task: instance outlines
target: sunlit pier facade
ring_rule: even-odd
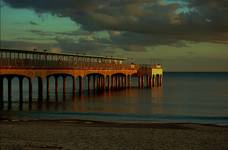
[[[38,100],[42,100],[45,94],[47,99],[49,99],[50,91],[50,78],[54,78],[55,92],[57,96],[59,85],[58,78],[62,78],[63,96],[66,92],[66,78],[68,77],[72,78],[72,90],[73,94],[78,93],[82,94],[85,89],[89,91],[92,90],[109,90],[131,88],[132,86],[132,77],[137,78],[139,88],[150,88],[154,86],[161,86],[163,77],[162,72],[162,67],[159,65],[152,65],[148,66],[142,65],[125,63],[125,58],[112,57],[76,54],[55,53],[33,50],[34,51],[20,50],[0,49],[0,99],[1,107],[3,107],[4,96],[3,89],[8,88],[8,102],[11,103],[12,99],[12,79],[17,78],[19,82],[19,99],[21,103],[23,100],[23,80],[28,80],[29,92],[29,102],[32,101],[33,80],[37,80]],[[7,85],[3,84],[6,79],[8,83]],[[8,105],[9,109],[12,106]]]

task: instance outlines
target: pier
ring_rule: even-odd
[[[42,100],[45,94],[48,100],[50,93],[50,78],[54,78],[55,82],[55,92],[57,95],[59,85],[58,78],[62,78],[63,96],[66,92],[66,78],[68,77],[72,78],[72,92],[74,93],[78,92],[83,93],[86,84],[87,90],[109,90],[131,88],[132,86],[132,77],[136,77],[138,81],[138,88],[150,88],[156,86],[162,86],[163,73],[161,65],[153,64],[149,66],[148,65],[132,64],[125,63],[125,58],[103,56],[99,56],[78,54],[56,53],[41,51],[15,50],[11,49],[0,49],[0,105],[3,106],[4,96],[3,91],[6,86],[2,83],[6,78],[8,82],[7,89],[8,87],[8,102],[11,103],[12,99],[12,79],[17,78],[19,82],[19,101],[23,101],[23,80],[28,80],[29,92],[29,101],[31,102],[33,97],[32,94],[33,87],[32,80],[37,80],[38,84],[37,86],[39,99]],[[44,86],[46,86],[46,91],[44,91]]]

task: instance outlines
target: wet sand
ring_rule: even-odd
[[[157,150],[161,149],[164,150],[168,149],[181,150],[228,150],[228,127],[226,126],[203,125],[197,124],[181,124],[165,123],[167,124],[153,123],[149,124],[119,123],[98,122],[90,121],[70,120],[60,121],[12,121],[2,120],[0,123],[0,150],[36,150],[40,149],[51,150],[55,149],[57,150],[61,149],[68,150],[79,150],[83,149],[87,150],[101,150],[105,149],[116,150],[132,150],[136,149]]]

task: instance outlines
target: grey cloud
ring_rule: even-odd
[[[41,0],[37,1],[31,0],[3,0],[12,7],[17,8],[25,8],[32,9],[39,13],[45,12],[49,12],[56,15],[69,17],[76,22],[81,24],[83,29],[90,31],[104,30],[117,31],[124,33],[117,36],[113,36],[110,44],[119,45],[125,49],[127,49],[127,44],[132,44],[136,46],[149,45],[169,45],[178,46],[180,42],[184,40],[198,42],[210,42],[227,43],[228,35],[228,21],[226,18],[228,14],[228,0],[221,0],[217,1],[213,0],[185,0],[186,5],[190,10],[186,13],[183,12],[179,13],[176,11],[182,7],[179,1],[168,4],[161,3],[160,0],[102,0],[54,0]],[[65,33],[74,35],[75,33]]]

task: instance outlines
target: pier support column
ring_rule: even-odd
[[[152,86],[152,78],[153,77],[149,76],[149,88],[153,87]]]
[[[3,109],[4,105],[4,101],[3,94],[4,96],[3,91],[4,91],[3,88],[3,79],[4,79],[1,75],[0,78],[0,110]]]
[[[79,77],[79,94],[82,94],[83,88],[83,84],[84,82],[83,77]]]
[[[32,103],[32,82],[31,78],[28,78],[29,82],[29,105],[33,104]]]
[[[163,76],[161,74],[159,79],[161,80],[159,80],[160,84],[161,87],[163,83],[162,84],[163,80]]]
[[[128,78],[128,88],[131,88],[131,75],[129,75]]]
[[[65,97],[66,93],[66,76],[62,76],[63,80],[63,97]]]
[[[119,81],[118,76],[115,76],[115,88],[118,89],[119,83]]]
[[[19,77],[19,109],[22,110],[23,104],[23,77]]]
[[[151,87],[150,86],[150,79],[148,74],[147,77],[147,81],[146,79],[147,83],[147,88]]]
[[[105,90],[106,88],[106,76],[103,76],[102,79],[102,90]]]
[[[156,78],[156,86],[158,87],[160,85],[159,80],[159,75],[157,73]]]
[[[87,76],[88,80],[88,93],[91,89],[91,80],[90,76]]]
[[[155,76],[153,74],[152,79],[152,85],[154,88],[155,84]]]
[[[110,75],[106,76],[105,81],[107,80],[107,88],[105,89],[110,90],[110,76],[108,76]]]
[[[144,88],[144,75],[142,75],[141,78],[141,88]]]
[[[114,89],[114,77],[112,76],[110,76],[111,80],[111,89]]]
[[[93,75],[93,89],[95,92],[96,88],[96,75]]]
[[[50,97],[50,81],[49,77],[50,79],[49,75],[47,78],[46,76],[46,97],[48,101]]]
[[[73,87],[73,91],[71,92],[73,92],[73,96],[75,96],[76,92],[76,77],[72,76]]]
[[[7,77],[8,83],[8,109],[11,109],[12,101],[12,77]]]
[[[55,91],[56,101],[58,98],[58,76],[55,76]]]
[[[124,88],[127,88],[127,74],[124,78]]]
[[[42,101],[43,99],[43,79],[40,77],[38,77],[38,100]]]

